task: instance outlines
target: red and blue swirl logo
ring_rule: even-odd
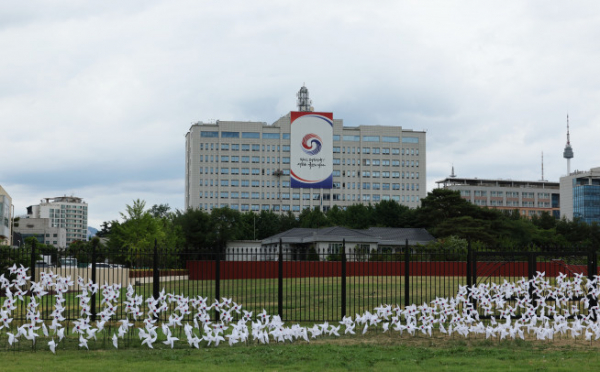
[[[321,151],[322,145],[322,139],[317,135],[313,133],[309,133],[303,137],[302,142],[302,149],[306,154],[311,155],[315,155]]]

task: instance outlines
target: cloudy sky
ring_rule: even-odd
[[[98,228],[103,221],[116,219],[134,199],[144,199],[148,205],[167,203],[174,209],[184,208],[184,136],[193,122],[215,120],[251,120],[271,123],[295,108],[295,94],[304,82],[309,89],[315,110],[332,112],[347,125],[400,125],[406,129],[427,130],[427,190],[449,175],[453,164],[459,177],[499,178],[541,180],[541,156],[544,152],[544,178],[555,182],[566,173],[566,161],[561,157],[566,141],[566,117],[569,113],[573,151],[572,170],[600,166],[600,154],[596,147],[600,134],[600,2],[496,1],[217,1],[138,0],[90,2],[73,0],[51,1],[5,1],[0,8],[0,184],[12,195],[17,216],[42,198],[69,195],[81,196],[89,205],[89,225]]]

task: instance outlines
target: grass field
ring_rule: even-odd
[[[177,348],[173,350],[158,346],[155,350],[139,347],[121,350],[76,350],[60,351],[55,355],[46,350],[13,352],[9,351],[0,351],[0,371],[41,371],[58,370],[83,371],[248,371],[459,371],[597,371],[600,364],[600,343],[591,344],[582,340],[563,339],[551,342],[527,341],[503,341],[478,339],[413,337],[373,333],[371,334],[333,339],[323,339],[307,343],[256,345],[246,346],[242,345],[195,349]]]

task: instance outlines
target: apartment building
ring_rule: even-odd
[[[82,198],[71,196],[61,196],[63,197],[46,198],[42,199],[40,204],[27,207],[27,215],[31,218],[49,218],[51,227],[65,228],[66,232],[66,245],[68,246],[71,242],[79,240],[83,241],[87,240],[88,205],[84,202]]]

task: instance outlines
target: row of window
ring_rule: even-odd
[[[419,137],[414,137],[406,136],[401,138],[397,136],[374,136],[362,135],[362,141],[365,142],[376,142],[399,143],[419,143]],[[343,141],[356,142],[360,142],[361,136],[355,135],[342,135]],[[340,135],[334,135],[333,138],[334,141],[340,141]]]
[[[265,133],[255,132],[220,131],[201,131],[200,136],[202,138],[234,138],[257,139],[280,139],[290,139],[290,133]],[[409,143],[419,143],[419,138],[417,137],[405,136],[401,138],[398,136],[382,136],[362,135],[362,141],[366,142]],[[344,141],[357,142],[361,142],[361,136],[355,135],[344,135],[341,137]],[[340,141],[340,135],[333,135],[333,141]]]
[[[241,132],[224,131],[220,132],[220,138],[236,138],[257,139],[261,139],[261,133],[257,132]],[[201,131],[200,137],[205,138],[219,138],[219,131]],[[280,133],[262,133],[262,139],[280,139]],[[290,134],[288,133],[281,134],[281,138],[286,139],[290,139]]]
[[[199,179],[199,186],[204,186],[239,187],[264,187],[268,188],[273,187],[290,188],[290,181],[286,180],[281,181],[277,181],[249,179],[222,179],[219,181],[212,179]],[[396,183],[362,182],[362,189],[385,190],[405,190],[405,184],[406,186],[406,190],[419,190],[419,183]],[[361,189],[361,182],[333,182],[333,189]]]
[[[391,160],[369,159],[363,159],[362,165],[367,166],[390,166],[390,164],[395,167],[400,167],[398,166],[407,167],[419,167],[419,160],[413,161],[395,160]],[[354,159],[352,159],[352,165],[355,165]],[[350,159],[348,159],[348,165],[350,165]],[[342,164],[346,165],[343,161]],[[335,165],[335,158],[334,163]]]
[[[395,171],[391,172],[387,171],[362,171],[362,178],[390,178],[390,174],[392,178],[405,178],[420,179],[420,172],[405,172]],[[352,178],[357,176],[361,177],[361,171],[342,171],[342,176],[345,177]],[[341,171],[333,171],[333,177],[339,177]]]
[[[301,205],[273,204],[236,204],[222,203],[218,204],[210,203],[200,204],[200,207],[209,210],[215,208],[223,208],[227,207],[234,210],[249,211],[258,211],[263,210],[267,211],[271,210],[276,212],[281,211],[289,211],[298,212],[302,209],[311,208],[307,205],[299,206]],[[363,201],[374,201],[376,202],[386,200],[393,200],[399,202],[419,202],[419,196],[404,196],[400,197],[396,195],[392,196],[388,195],[369,195],[363,195]],[[322,209],[325,213],[329,210],[330,206],[323,206]]]
[[[55,208],[50,208],[50,212],[55,211],[57,211],[67,209],[78,209],[87,210],[87,206],[81,205],[60,205],[60,209],[59,210],[58,206]]]
[[[221,167],[219,172],[219,168],[207,167],[200,167],[199,174],[203,174],[240,175],[271,175],[271,169],[257,168],[235,168]],[[362,171],[362,178],[391,178],[414,179],[420,179],[420,172],[405,172],[395,171],[391,172],[387,171]],[[361,171],[343,171],[341,174],[344,177],[353,178],[357,176],[361,177]],[[340,172],[338,169],[332,172],[333,177],[340,177]],[[283,169],[281,175],[289,175],[289,169]],[[276,170],[273,170],[273,174],[275,174]]]
[[[235,163],[239,163],[241,159],[241,163],[261,163],[261,156],[235,156],[223,155],[219,156],[209,155],[202,156],[201,154],[200,158],[200,162],[220,162],[224,163],[228,162]],[[290,164],[290,157],[266,157],[262,156],[262,163],[265,163],[265,159],[267,164],[271,163],[276,164],[277,163]]]
[[[251,150],[256,152],[261,151],[261,144],[238,144],[220,143],[220,149],[223,151],[240,151],[249,151]],[[290,152],[290,145],[262,145],[262,152],[273,152],[277,151]],[[213,151],[219,149],[219,145],[214,143],[200,143],[200,150],[204,150],[204,149]]]
[[[221,143],[219,148],[219,144],[211,143],[200,143],[200,150],[210,150],[214,151],[219,149],[223,151],[240,151],[247,151],[260,152],[262,147],[262,152],[276,152],[274,151],[290,152],[290,145],[280,145],[240,144]],[[419,156],[419,149],[410,148],[396,148],[362,147],[362,154],[387,155],[404,155]],[[361,154],[361,147],[348,147],[347,150],[348,154]],[[333,149],[333,153],[346,153],[346,147],[334,146]]]
[[[513,192],[509,191],[505,192],[501,191],[490,191],[489,193],[490,197],[504,197],[504,193],[507,198],[519,198],[521,195],[523,199],[532,199],[535,197],[535,193],[531,192]],[[487,197],[488,193],[487,190],[474,190],[473,194],[477,197]],[[538,199],[550,199],[550,193],[538,193]],[[460,190],[461,196],[467,196],[467,197],[471,195],[471,190]]]
[[[362,147],[362,154],[371,154],[371,153],[376,155],[380,154],[385,155],[412,155],[419,156],[419,149],[410,148],[390,148],[386,148],[372,147],[374,148],[366,147]],[[348,154],[361,154],[361,147],[347,147],[333,146],[333,153],[346,153],[346,148]]]
[[[198,193],[200,198],[242,199],[285,200],[301,200],[301,196],[304,201],[313,200],[322,200],[327,201],[331,200],[338,201],[357,201],[355,200],[372,201],[389,200],[390,195],[370,194],[324,194],[322,195],[318,193],[295,193],[255,192],[224,191],[218,192],[207,191]],[[392,200],[399,200],[405,196],[391,195]]]
[[[211,155],[200,155],[199,162],[204,162],[239,163],[243,163],[282,164],[290,164],[290,157],[274,157],[246,156],[235,156],[223,155],[219,156]],[[378,159],[363,159],[362,166],[378,166],[409,167],[419,167],[419,160],[413,161]],[[347,164],[346,163],[346,159],[333,158],[333,165],[360,165],[361,164],[354,159],[348,159]]]
[[[551,204],[550,202],[546,202],[538,201],[537,204],[532,201],[524,201],[520,202],[518,201],[514,201],[492,200],[489,201],[476,199],[472,203],[479,206],[497,206],[520,207],[533,207],[546,208],[550,208]]]

